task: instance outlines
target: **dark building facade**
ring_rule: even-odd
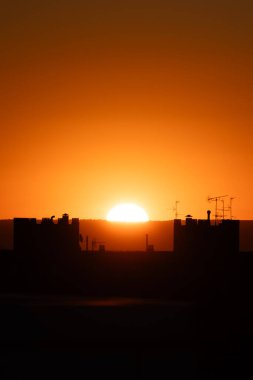
[[[234,254],[239,252],[239,220],[222,220],[216,223],[211,223],[210,216],[210,211],[207,211],[208,215],[206,220],[201,220],[193,219],[190,214],[186,216],[185,223],[182,223],[181,219],[174,219],[174,253],[184,253],[190,255],[190,254],[201,253],[204,255],[205,253],[216,254]]]
[[[43,218],[40,224],[35,218],[14,218],[14,250],[17,252],[21,252],[25,254],[39,253],[48,254],[59,252],[59,253],[79,251],[80,250],[79,241],[79,219],[74,217],[70,223],[68,214],[63,214],[62,218],[59,218],[57,223],[54,222],[53,217],[49,218]]]

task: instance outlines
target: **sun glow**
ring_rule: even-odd
[[[111,209],[107,215],[107,221],[116,222],[124,222],[131,223],[142,222],[146,222],[150,219],[149,218],[145,210],[141,207],[137,205],[128,203],[124,203],[126,204],[121,204],[117,205]]]

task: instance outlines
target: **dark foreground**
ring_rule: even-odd
[[[77,379],[81,378],[138,379],[224,379],[232,377],[243,379],[253,379],[253,309],[252,305],[253,283],[252,273],[253,255],[243,254],[233,257],[213,258],[204,256],[185,260],[169,255],[119,254],[115,255],[87,256],[72,262],[52,259],[45,261],[20,260],[18,256],[7,253],[1,260],[0,297],[0,379]]]
[[[253,372],[242,357],[239,324],[237,311],[230,305],[199,306],[189,302],[174,302],[163,299],[129,298],[99,298],[52,296],[2,295],[0,299],[1,329],[1,356],[0,363],[1,379],[87,378],[134,379],[161,379],[165,378],[180,379],[220,379],[229,378],[233,375],[242,378],[251,378]]]

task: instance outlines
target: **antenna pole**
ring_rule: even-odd
[[[178,203],[181,201],[176,201],[175,204],[175,219],[178,219]]]
[[[221,199],[222,205],[222,217],[223,221],[225,217],[225,210],[224,203],[224,199]]]
[[[224,195],[222,196],[212,197],[208,197],[208,201],[210,202],[211,201],[215,201],[215,225],[217,224],[218,216],[218,202],[219,200],[223,202],[223,206],[222,210],[223,214],[222,215],[224,220],[224,210],[225,212],[224,203],[224,199],[222,199],[226,197],[229,195]]]
[[[229,208],[230,212],[230,218],[232,221],[233,216],[232,211],[232,203],[234,199],[234,197],[230,197],[230,204]]]

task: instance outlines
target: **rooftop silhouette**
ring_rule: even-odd
[[[193,219],[191,215],[186,216],[185,224],[182,223],[181,219],[174,219],[174,251],[176,254],[180,254],[184,253],[189,255],[199,253],[203,255],[214,254],[234,254],[239,253],[239,227],[240,223],[239,220],[222,219],[220,222],[215,221],[212,225],[210,217],[211,211],[207,210],[207,220],[201,220]]]
[[[235,323],[238,319],[238,296],[243,289],[243,297],[249,297],[253,288],[251,272],[252,264],[248,265],[247,257],[239,254],[239,220],[230,220],[212,221],[209,211],[205,220],[195,220],[188,214],[185,221],[178,219],[174,219],[174,252],[155,252],[147,234],[143,237],[144,243],[143,252],[109,252],[105,250],[80,250],[79,218],[70,220],[67,213],[54,222],[54,217],[44,218],[40,221],[34,218],[14,218],[14,249],[1,255],[0,278],[0,301],[1,313],[5,319],[2,333],[6,346],[10,345],[10,332],[13,341],[18,338],[24,346],[29,348],[31,343],[44,348],[46,352],[55,344],[62,348],[63,342],[68,348],[71,343],[76,351],[81,347],[89,354],[91,347],[102,359],[100,347],[113,347],[117,353],[121,344],[124,352],[133,353],[137,346],[148,354],[157,344],[166,355],[166,362],[175,352],[175,345],[178,346],[180,362],[182,353],[191,341],[193,354],[196,347],[200,347],[199,358],[203,355],[203,345],[207,352],[217,352],[221,345],[217,349],[217,340],[226,340],[231,331],[238,333],[240,325]],[[247,275],[239,282],[241,266]],[[145,359],[147,364],[152,358],[150,353],[150,359]]]
[[[99,245],[97,251],[92,243],[88,251],[88,240],[84,241],[84,251],[80,247],[81,243],[78,218],[70,220],[67,213],[54,222],[54,217],[44,218],[40,221],[35,218],[14,218],[14,250],[2,255],[1,278],[1,289],[5,291],[11,289],[16,292],[61,293],[76,293],[90,296],[94,295],[123,296],[141,296],[154,297],[163,295],[172,298],[193,298],[200,297],[203,292],[208,293],[212,283],[212,291],[220,285],[222,289],[224,280],[231,271],[236,262],[239,251],[239,220],[223,220],[216,224],[210,220],[210,211],[206,220],[195,220],[188,214],[185,221],[174,219],[174,251],[161,252],[155,251],[148,234],[143,236],[143,252],[132,252],[106,251],[105,246],[100,240],[96,241]],[[216,276],[217,269],[222,269],[223,277]],[[199,279],[193,283],[194,278]]]
[[[73,218],[71,224],[69,221],[69,215],[65,213],[58,220],[58,224],[53,222],[54,215],[50,218],[43,218],[40,224],[35,218],[14,218],[14,249],[17,253],[27,255],[40,254],[48,255],[57,254],[57,252],[70,254],[74,252],[80,251],[79,240],[80,242],[79,227],[79,218]]]

